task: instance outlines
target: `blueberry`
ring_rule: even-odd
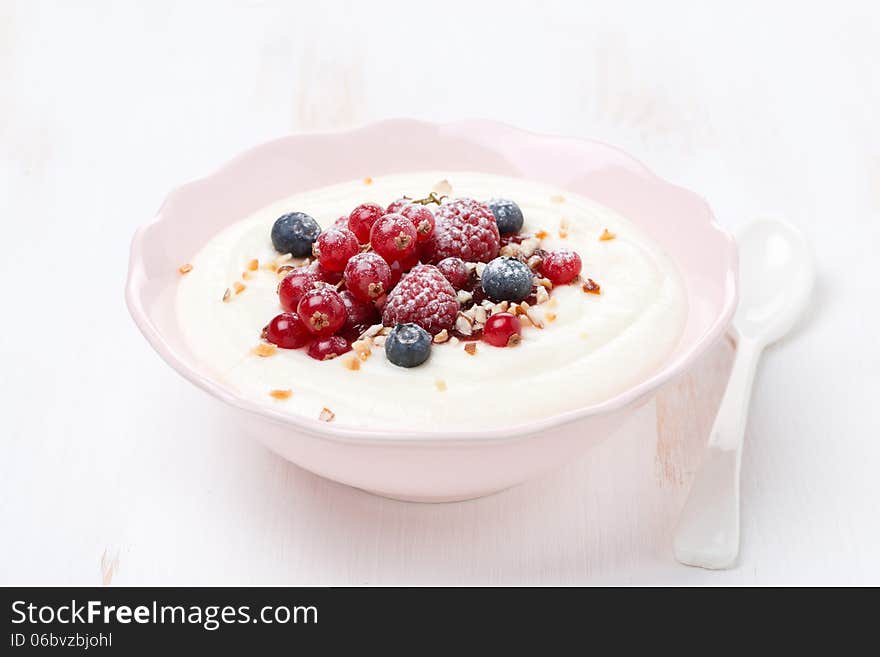
[[[488,205],[494,216],[500,233],[502,235],[514,234],[519,232],[523,225],[523,214],[520,208],[514,201],[507,199],[496,199],[488,200]]]
[[[395,365],[408,368],[419,366],[427,360],[430,355],[432,343],[431,335],[420,326],[414,323],[398,323],[386,338],[385,351],[387,359]]]
[[[498,257],[488,263],[483,272],[481,278],[482,287],[489,298],[495,301],[520,301],[528,297],[532,290],[533,273],[528,266],[515,258],[509,257]]]
[[[292,212],[279,217],[272,226],[271,237],[275,249],[282,254],[290,253],[295,257],[304,257],[312,255],[312,245],[322,230],[313,217],[301,212]]]

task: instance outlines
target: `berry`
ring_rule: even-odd
[[[435,225],[435,221],[433,213],[425,206],[418,204],[409,204],[400,209],[400,213],[412,222],[416,229],[418,242],[423,242],[428,240],[433,233]]]
[[[383,324],[387,326],[411,322],[417,324],[433,335],[444,329],[450,329],[459,310],[459,305],[455,291],[450,283],[436,267],[429,265],[418,265],[403,277],[390,293],[383,309]]]
[[[307,291],[300,300],[298,305],[297,312],[308,330],[313,334],[319,336],[330,336],[342,327],[347,317],[344,301],[336,291],[328,287],[323,287]]]
[[[265,329],[265,336],[268,341],[283,349],[293,349],[301,347],[308,343],[312,337],[296,312],[286,312],[278,315],[272,319]]]
[[[581,273],[582,263],[580,256],[571,250],[564,249],[551,252],[543,257],[541,265],[541,273],[555,285],[565,284],[571,282]]]
[[[309,356],[317,360],[330,360],[353,349],[348,340],[341,336],[334,335],[316,339],[309,347],[307,352]]]
[[[424,328],[414,323],[399,323],[392,329],[385,342],[385,351],[387,359],[395,365],[408,368],[419,366],[427,360],[431,353],[432,337]]]
[[[342,280],[343,276],[342,272],[331,271],[323,267],[319,262],[315,261],[310,267],[311,271],[314,273],[318,281],[329,283],[331,285],[335,286]]]
[[[523,215],[519,206],[513,200],[495,198],[497,199],[490,199],[487,204],[495,218],[499,231],[500,235],[509,235],[517,233],[523,227]]]
[[[349,220],[349,215],[343,215],[337,219],[334,223],[332,227],[335,228],[339,228],[350,229],[348,224]]]
[[[284,278],[278,286],[278,293],[281,307],[286,311],[291,312],[295,311],[300,300],[305,292],[313,288],[316,281],[319,280],[315,272],[308,268],[302,267],[295,270]]]
[[[470,275],[464,261],[456,257],[451,257],[441,260],[437,265],[437,267],[445,277],[452,285],[454,289],[459,290],[463,288],[469,281]]]
[[[435,215],[435,228],[433,234],[427,242],[425,255],[434,264],[447,257],[459,257],[468,262],[487,262],[498,256],[500,237],[493,214],[485,204],[468,198],[462,198],[440,206]]]
[[[373,224],[370,237],[372,249],[390,263],[411,258],[416,253],[417,237],[416,228],[410,220],[401,214],[386,214]]]
[[[510,347],[515,346],[521,342],[521,324],[519,319],[511,313],[496,313],[489,317],[483,329],[483,340],[496,347]]]
[[[418,254],[414,254],[407,259],[392,262],[389,264],[391,271],[391,279],[388,286],[389,290],[394,288],[405,273],[409,271],[415,266],[419,264]]]
[[[378,254],[371,252],[363,252],[351,258],[345,268],[344,277],[346,286],[357,299],[366,302],[371,302],[383,296],[389,290],[392,275],[389,265]]]
[[[402,197],[392,202],[385,210],[385,214],[398,213],[400,212],[402,208],[412,203],[412,199],[406,197]]]
[[[348,228],[354,233],[361,244],[369,243],[370,239],[371,228],[376,221],[385,214],[385,210],[376,203],[365,203],[356,207],[349,216],[348,223]]]
[[[531,269],[525,264],[514,258],[505,256],[494,259],[485,267],[481,276],[481,285],[488,297],[494,301],[520,301],[528,297],[532,290],[533,275]]]
[[[271,237],[274,248],[281,253],[290,253],[295,257],[304,257],[312,254],[312,245],[320,234],[321,230],[314,218],[302,212],[292,212],[279,217],[275,222],[271,231]]]
[[[331,228],[319,235],[315,243],[313,251],[318,258],[321,266],[328,271],[337,272],[343,271],[349,259],[361,250],[356,236],[349,229]]]
[[[362,301],[356,297],[351,291],[346,289],[338,292],[345,306],[346,312],[346,320],[344,324],[344,328],[352,328],[361,327],[365,328],[378,322],[378,313],[375,307],[372,303]]]

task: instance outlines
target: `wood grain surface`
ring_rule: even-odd
[[[875,2],[800,3],[494,2],[56,2],[0,1],[0,314],[3,320],[0,344],[0,584],[454,584],[880,584],[880,477],[880,445],[877,251],[880,246],[880,13]],[[729,229],[759,216],[781,217],[804,229],[815,247],[820,279],[809,315],[794,335],[769,350],[758,371],[743,463],[743,550],[738,568],[718,573],[684,568],[671,559],[670,534],[693,477],[730,365],[734,346],[722,341],[599,448],[550,476],[484,499],[452,505],[416,505],[382,499],[312,476],[230,431],[224,408],[172,373],[139,336],[125,309],[122,294],[129,238],[175,185],[203,174],[250,145],[291,132],[340,128],[396,115],[440,121],[484,116],[539,131],[594,137],[623,147],[666,178],[703,194]]]

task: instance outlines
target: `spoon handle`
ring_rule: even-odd
[[[740,540],[740,465],[745,428],[755,371],[761,352],[761,346],[740,338],[731,375],[711,431],[704,460],[691,489],[674,536],[673,548],[676,559],[683,564],[712,569],[724,569],[732,567],[738,556]]]

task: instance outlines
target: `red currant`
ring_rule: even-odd
[[[303,295],[298,304],[297,312],[308,330],[313,334],[319,336],[326,336],[331,335],[341,328],[345,321],[347,315],[343,300],[336,291],[328,287],[323,287],[310,290]]]
[[[576,278],[581,272],[582,264],[580,256],[576,253],[570,250],[565,249],[548,253],[543,259],[541,265],[541,273],[555,285],[565,284],[570,282]]]
[[[285,311],[291,312],[295,311],[300,300],[305,292],[313,288],[315,282],[319,279],[314,271],[303,267],[295,270],[284,278],[279,285],[278,289],[278,293],[281,306]]]
[[[483,340],[496,347],[510,347],[518,345],[521,340],[521,324],[519,319],[511,313],[497,313],[490,316],[487,321],[483,330]]]
[[[372,303],[363,301],[357,298],[351,291],[346,289],[338,292],[345,305],[347,318],[344,327],[347,328],[362,327],[364,329],[378,322],[379,318],[376,308]]]
[[[389,290],[392,274],[388,263],[378,254],[371,252],[363,252],[351,258],[345,268],[344,277],[346,286],[357,299],[366,302],[371,302],[379,298]]]
[[[412,203],[412,199],[402,197],[392,202],[385,210],[385,214],[399,213],[402,208]]]
[[[283,349],[293,349],[301,347],[308,343],[313,338],[300,319],[297,313],[287,312],[278,315],[271,320],[265,330],[265,336],[268,341]]]
[[[345,215],[338,218],[334,223],[332,227],[336,228],[340,228],[349,229],[349,224],[348,226],[349,219],[349,215]]]
[[[423,242],[430,238],[433,233],[435,225],[435,221],[433,213],[425,206],[418,204],[410,204],[403,207],[399,212],[410,220],[416,229],[418,242]]]
[[[353,349],[348,340],[341,336],[334,335],[317,339],[310,345],[307,353],[311,357],[317,360],[330,360]]]
[[[361,244],[369,243],[371,229],[373,225],[379,218],[385,214],[385,210],[376,203],[364,203],[355,208],[349,216],[348,223],[348,228],[354,233]]]
[[[417,254],[413,254],[413,255],[403,260],[394,261],[390,263],[391,275],[391,279],[388,286],[389,291],[396,286],[403,275],[417,265],[419,261]]]
[[[463,288],[469,281],[470,275],[464,261],[456,257],[449,257],[440,261],[437,265],[437,267],[445,277],[452,285],[454,289],[459,290]]]
[[[390,263],[396,261],[410,259],[416,252],[418,234],[414,225],[409,219],[400,214],[387,214],[374,223],[371,231],[370,240],[373,250]]]
[[[360,251],[358,240],[354,233],[347,229],[331,228],[319,234],[312,250],[323,268],[332,272],[342,272],[349,259]]]

